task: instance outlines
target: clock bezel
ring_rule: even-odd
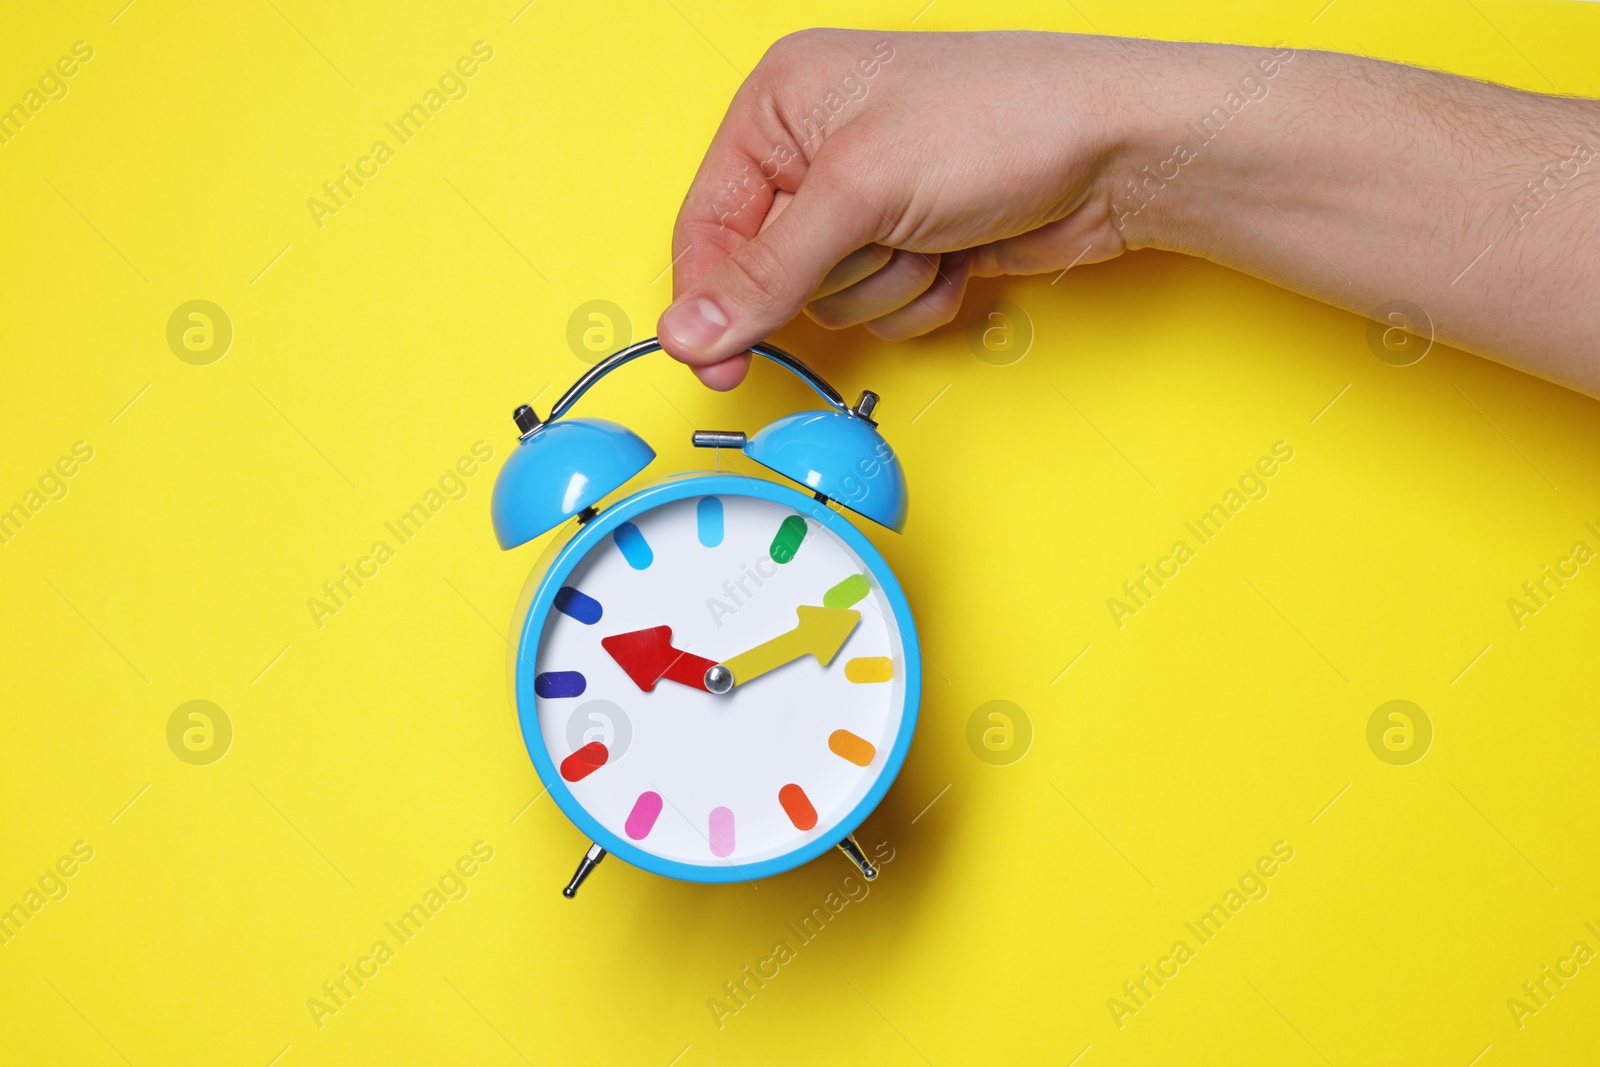
[[[518,636],[512,659],[515,706],[526,749],[547,791],[571,822],[609,853],[651,873],[693,882],[721,884],[771,876],[793,869],[833,848],[874,810],[891,787],[909,751],[918,716],[922,676],[920,647],[909,604],[896,576],[880,552],[850,520],[810,496],[774,481],[733,474],[694,474],[660,481],[621,499],[575,530],[548,558],[533,595],[514,620]],[[543,742],[533,684],[539,647],[558,590],[577,564],[621,523],[662,505],[692,497],[709,495],[745,496],[777,503],[815,520],[846,543],[864,563],[889,604],[900,632],[905,663],[904,702],[899,730],[879,772],[868,791],[827,836],[808,841],[790,852],[751,864],[691,864],[663,858],[608,830],[579,803],[565,784]]]

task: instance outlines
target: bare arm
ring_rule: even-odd
[[[1217,106],[1228,89],[1248,100],[1237,84],[1261,58],[1255,50],[1157,46],[1192,55],[1204,71],[1197,78],[1175,77],[1174,92],[1135,123],[1143,131],[1119,163],[1111,194],[1129,247],[1146,245],[1195,254],[1364,315],[1398,299],[1414,302],[1430,317],[1440,340],[1594,395],[1600,395],[1600,104],[1538,95],[1414,68],[1330,53],[1294,53],[1269,81],[1256,69],[1254,80],[1266,92],[1221,124]],[[1188,165],[1168,164],[1176,138],[1197,147]]]
[[[1418,305],[1444,341],[1595,395],[1600,389],[1600,103],[1539,95],[1347,55],[1030,33],[906,34],[809,31],[780,41],[740,89],[685,200],[674,235],[676,300],[659,323],[665,346],[714,387],[730,388],[744,376],[743,349],[805,310],[827,327],[859,324],[890,340],[925,332],[953,319],[969,276],[1038,273],[1105,260],[1130,247],[1158,247],[1201,256],[1365,315],[1399,299]]]

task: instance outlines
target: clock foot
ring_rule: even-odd
[[[852,834],[847,836],[837,844],[837,848],[859,869],[864,879],[871,881],[878,877],[878,871],[867,858]]]
[[[607,854],[604,848],[594,843],[590,848],[581,862],[569,884],[563,889],[563,895],[569,899],[574,898],[580,886],[599,863]]]

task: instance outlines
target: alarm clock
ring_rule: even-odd
[[[652,338],[615,352],[586,371],[541,421],[528,404],[513,413],[521,437],[498,472],[490,508],[496,539],[508,551],[557,529],[521,592],[508,645],[508,684],[530,759],[557,806],[593,842],[563,892],[569,899],[607,853],[657,875],[704,883],[752,880],[787,871],[837,846],[870,880],[877,873],[851,834],[887,793],[907,754],[917,720],[922,670],[916,630],[904,591],[883,557],[848,515],[901,531],[909,504],[902,466],[872,418],[879,397],[865,391],[854,406],[795,357],[764,343],[750,351],[799,376],[824,405],[783,417],[757,432],[694,431],[693,445],[717,450],[713,470],[675,475],[619,494],[656,456],[638,435],[618,423],[568,413],[601,378],[662,346]],[[735,451],[784,480],[723,471],[722,450]]]

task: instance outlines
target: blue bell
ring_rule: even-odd
[[[526,431],[503,465],[495,481],[490,513],[498,542],[503,549],[512,549],[556,527],[595,504],[641,472],[657,455],[639,436],[618,423],[595,418],[571,418],[539,424],[531,409],[524,406],[517,411],[518,425]]]
[[[877,397],[867,392],[854,410],[825,409],[797,412],[774,421],[752,437],[742,450],[749,458],[867,518],[897,532],[903,530],[908,512],[908,490],[900,461],[869,416]]]
[[[616,352],[587,371],[556,403],[544,422],[525,404],[514,413],[522,438],[500,469],[493,491],[491,515],[498,543],[505,549],[515,548],[583,513],[645,469],[656,453],[632,431],[614,422],[592,418],[563,418],[577,400],[610,371],[661,347],[653,337]],[[750,350],[786,368],[810,385],[830,405],[825,409],[802,411],[776,420],[747,441],[742,433],[696,433],[696,444],[739,446],[753,460],[789,478],[817,494],[897,532],[904,528],[908,507],[907,487],[900,462],[871,417],[878,396],[867,391],[852,409],[829,384],[795,358],[767,344],[757,344]]]

